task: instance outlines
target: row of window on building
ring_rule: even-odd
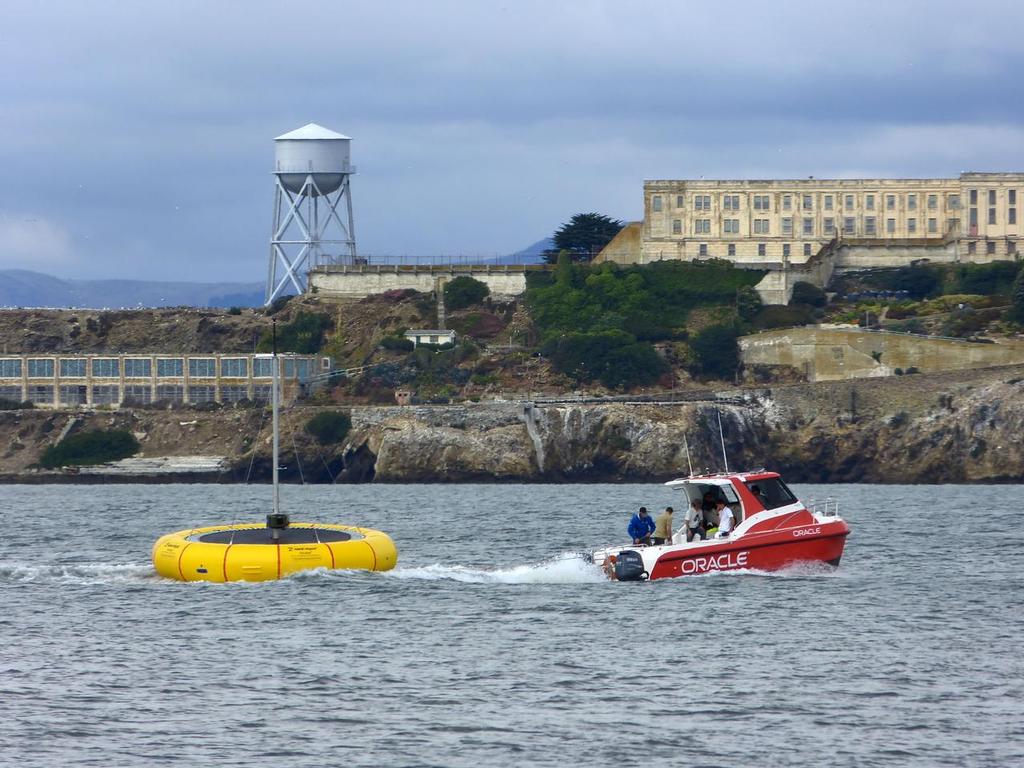
[[[985,240],[985,254],[990,255],[997,255],[997,242],[993,240]],[[809,257],[813,255],[816,245],[811,243],[802,243],[802,249],[804,257]],[[698,246],[698,255],[703,258],[711,255],[709,251],[709,244],[701,242]],[[1013,241],[1007,241],[1007,254],[1011,256],[1017,254],[1017,243]],[[759,257],[767,257],[767,243],[757,243],[757,253]],[[792,244],[784,243],[782,247],[782,258],[789,258],[792,254]],[[729,257],[737,257],[736,244],[729,243],[725,254]],[[977,254],[977,241],[969,241],[967,245],[969,255]]]
[[[28,378],[53,378],[57,370],[61,378],[86,378],[89,371],[94,378],[120,378],[123,363],[123,374],[125,378],[150,378],[153,374],[153,360],[149,358],[75,358],[56,359],[50,358],[29,358],[25,361]],[[214,378],[218,376],[216,358],[188,358],[187,363],[188,376],[194,378]],[[249,358],[221,358],[219,376],[226,378],[248,378]],[[184,358],[156,358],[156,377],[183,377],[186,367]],[[304,359],[284,359],[283,364],[283,377],[307,379],[312,372],[312,361]],[[0,358],[0,378],[13,378],[22,377],[22,358]],[[254,357],[252,361],[252,374],[254,378],[272,378],[272,358]]]
[[[179,404],[198,404],[215,402],[230,403],[246,400],[261,402],[270,402],[272,389],[270,385],[255,385],[251,390],[243,385],[223,385],[219,387],[207,385],[194,385],[186,387],[181,385],[159,385],[155,387],[139,385],[126,385],[123,389],[116,385],[95,385],[90,388],[83,385],[30,385],[25,388],[7,385],[0,387],[0,398],[18,402],[26,400],[38,405],[62,405],[71,406],[89,403],[96,405],[148,405],[155,402]]]
[[[858,195],[853,193],[841,194],[816,194],[781,194],[779,203],[780,211],[791,211],[798,205],[801,210],[814,210],[819,207],[824,210],[839,210],[840,203],[846,211],[858,210]],[[939,210],[940,193],[910,193],[900,194],[864,193],[863,198],[863,209],[876,211],[876,200],[880,198],[883,202],[885,210],[897,210],[898,203],[902,202],[906,210],[917,210],[922,200],[927,210]],[[693,211],[712,211],[712,195],[694,193],[691,197]],[[772,195],[754,194],[751,198],[752,210],[770,212],[772,208]],[[721,206],[724,211],[740,210],[744,195],[732,194],[722,194]],[[946,194],[946,209],[957,210],[961,208],[961,196],[957,193]],[[1016,223],[1015,208],[1017,201],[1017,189],[1008,189],[1007,194],[1007,204],[1014,213],[1014,219],[1008,223]],[[987,202],[991,213],[997,209],[997,189],[982,190],[987,192]],[[656,194],[651,197],[652,212],[663,211],[663,195]],[[969,190],[970,206],[978,206],[979,189]],[[686,208],[686,195],[675,195],[675,209]],[[815,199],[820,196],[820,205]]]
[[[843,233],[849,235],[859,234],[858,217],[844,217],[840,219],[825,216],[822,220],[822,235],[829,237],[838,235],[840,226]],[[712,219],[702,218],[694,218],[693,223],[693,235],[711,234]],[[878,234],[878,217],[866,215],[863,219],[863,235],[874,236]],[[726,218],[722,220],[722,230],[724,234],[740,235],[740,219]],[[770,219],[753,219],[752,234],[770,235],[771,231]],[[816,219],[812,217],[803,217],[801,223],[801,235],[814,236],[816,232]],[[939,218],[930,216],[924,221],[925,233],[930,234],[943,234],[939,229]],[[782,217],[781,222],[781,236],[790,236],[794,235],[794,217]],[[905,219],[907,233],[911,235],[919,233],[918,220],[915,216]],[[885,234],[893,234],[897,233],[897,218],[890,217],[885,219]],[[960,229],[960,218],[950,218],[945,221],[945,232],[954,232]],[[673,219],[672,224],[672,235],[683,235],[683,219]]]

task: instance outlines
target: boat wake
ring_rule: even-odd
[[[149,563],[25,563],[6,561],[0,561],[0,582],[79,584],[128,583],[150,583],[161,580]]]
[[[607,578],[600,569],[586,560],[579,552],[566,554],[535,564],[490,569],[456,565],[436,564],[420,567],[399,567],[385,574],[389,578],[432,581],[448,580],[466,583],[495,584],[566,584],[607,582]]]

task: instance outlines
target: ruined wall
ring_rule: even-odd
[[[741,338],[739,342],[744,363],[750,365],[787,365],[801,370],[809,381],[821,381],[871,377],[892,376],[898,367],[904,371],[912,367],[924,372],[972,369],[1024,363],[1024,343],[1011,341],[989,344],[974,343],[967,341],[844,328],[807,327],[769,331]]]

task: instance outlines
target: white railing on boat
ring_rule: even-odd
[[[839,512],[839,500],[828,496],[826,499],[820,502],[813,500],[809,500],[807,504],[808,509],[816,515],[827,516],[838,516]]]

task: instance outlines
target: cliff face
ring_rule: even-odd
[[[375,480],[427,482],[443,480],[532,480],[537,481],[647,479],[673,476],[688,466],[683,435],[692,444],[691,455],[695,467],[720,466],[720,447],[715,406],[694,404],[662,406],[606,405],[535,406],[510,403],[464,407],[354,409],[352,418],[357,427],[349,441],[348,456],[373,456]],[[763,421],[748,406],[721,406],[730,455],[737,457],[764,453],[765,439]]]
[[[722,392],[716,401],[661,404],[537,404],[505,402],[447,406],[351,408],[353,428],[343,444],[319,446],[303,429],[318,407],[293,407],[282,415],[281,462],[288,482],[659,481],[686,473],[690,462],[695,470],[723,468],[719,416],[730,468],[778,468],[790,481],[906,483],[1024,481],[1024,366],[1003,369]],[[269,418],[262,408],[216,410],[63,412],[29,410],[0,412],[0,473],[9,481],[75,480],[76,474],[46,473],[31,468],[43,449],[68,430],[121,428],[135,432],[145,458],[198,455],[225,459],[220,481],[268,480],[271,472]],[[149,475],[138,480],[183,480],[182,476]]]
[[[947,483],[994,481],[1022,481],[1024,470],[1024,381],[1016,379],[945,392],[921,404],[917,412],[901,409],[880,415],[861,417],[817,417],[788,431],[779,423],[772,429],[778,465],[788,470],[790,477],[823,482]]]

